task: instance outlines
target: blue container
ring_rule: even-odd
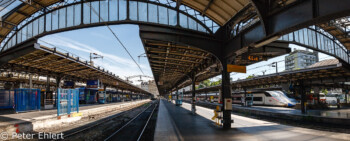
[[[0,90],[0,109],[10,109],[15,107],[14,96],[14,91],[12,90]]]
[[[15,89],[15,106],[16,112],[24,112],[34,110],[40,110],[41,93],[40,89]]]

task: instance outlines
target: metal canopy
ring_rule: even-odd
[[[0,75],[0,82],[14,82],[18,84],[19,83],[25,83],[29,84],[29,78],[28,74],[19,73],[11,72],[2,72]],[[43,86],[47,85],[47,80],[43,81],[39,79],[37,78],[39,77],[33,77],[33,81],[32,79],[33,84],[37,85],[41,85]],[[56,86],[56,83],[52,82],[50,82],[49,85],[52,86]]]
[[[158,35],[155,33],[150,34],[151,27],[140,26],[140,35],[154,76],[157,83],[158,88],[161,93],[165,91],[170,91],[190,85],[192,76],[195,75],[197,83],[220,74],[222,70],[221,64],[218,58],[210,52],[202,50],[195,46],[185,45],[188,44],[195,45],[195,40],[191,41],[177,40],[170,40],[170,38],[166,41],[159,37],[164,34]],[[235,56],[236,64],[243,65],[249,65],[278,56],[289,53],[291,50],[288,43],[283,43],[278,42],[272,43],[259,48],[251,48],[247,53]],[[253,56],[258,58],[258,60],[248,60],[247,56]],[[163,32],[160,29],[156,32]],[[190,36],[187,38],[195,38]]]
[[[329,59],[317,63],[312,65],[305,69],[295,70],[291,71],[287,71],[276,74],[271,74],[262,76],[258,76],[248,79],[239,80],[231,82],[232,88],[257,88],[263,86],[278,84],[285,83],[297,83],[303,81],[304,85],[311,86],[333,86],[342,87],[343,82],[347,82],[350,81],[350,71],[335,59]],[[206,92],[217,91],[221,86],[213,86],[196,90],[197,92],[201,93]],[[191,91],[187,91],[186,93],[191,93]]]
[[[4,71],[10,70],[14,72],[19,72],[32,73],[37,74],[42,76],[59,77],[65,80],[71,80],[83,82],[87,80],[99,79],[104,85],[134,92],[141,93],[149,94],[150,93],[121,79],[110,72],[99,67],[92,66],[86,61],[82,61],[82,59],[78,57],[71,54],[58,51],[54,48],[49,48],[38,44],[34,44],[23,47],[18,50],[12,51],[10,50],[5,53],[0,59],[2,63],[1,68]]]
[[[248,87],[253,87],[271,85],[275,84],[288,83],[292,82],[297,83],[303,81],[304,85],[310,85],[308,86],[317,85],[340,85],[341,82],[346,82],[350,80],[350,71],[335,59],[329,59],[317,63],[312,65],[305,69],[297,70],[282,72],[277,74],[273,74],[251,78],[252,79],[239,80],[232,83],[232,86],[237,88]]]
[[[320,27],[325,31],[332,35],[334,37],[345,47],[349,50],[350,50],[350,17],[348,16],[349,17],[345,17],[333,20],[330,21],[325,23],[319,24],[317,25]]]
[[[203,71],[207,68],[204,68],[212,65],[216,63],[215,58],[209,53],[200,49],[189,46],[185,46],[178,44],[170,42],[159,41],[151,40],[144,39],[143,42],[148,59],[155,79],[158,83],[159,91],[168,90],[173,87],[183,78],[188,78],[191,76],[187,76],[196,69]],[[213,75],[209,72],[204,74],[207,78],[208,77]],[[215,74],[218,75],[218,73]]]

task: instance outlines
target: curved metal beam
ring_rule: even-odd
[[[267,13],[265,19],[261,19],[269,22],[265,22],[264,21],[265,25],[261,23],[257,23],[243,31],[233,38],[226,41],[225,46],[226,57],[232,56],[232,52],[236,51],[245,47],[254,46],[259,43],[263,42],[269,39],[280,36],[299,29],[313,25],[317,23],[326,22],[330,20],[350,15],[350,1],[344,0],[336,0],[332,1],[326,0],[303,0],[305,1],[300,1],[290,5],[291,6],[287,6],[277,13]],[[230,33],[230,31],[221,30],[221,35],[225,35],[225,33]]]
[[[81,18],[80,25],[74,25],[70,27],[66,27],[59,29],[50,31],[44,31],[44,33],[40,33],[40,34],[35,36],[36,38],[39,37],[50,34],[65,31],[82,28],[98,26],[108,24],[121,24],[125,23],[140,24],[146,24],[164,26],[168,26],[168,27],[181,29],[182,28],[196,32],[201,32],[202,28],[200,30],[199,26],[203,27],[206,33],[212,34],[212,32],[209,27],[208,27],[203,23],[202,22],[191,15],[182,11],[178,10],[175,8],[167,6],[163,4],[153,2],[149,1],[143,2],[145,1],[141,1],[139,2],[146,3],[147,3],[146,7],[150,7],[147,5],[156,5],[157,7],[157,15],[154,15],[157,20],[156,23],[149,20],[148,20],[151,14],[147,9],[147,11],[146,16],[147,14],[147,21],[141,21],[140,19],[136,20],[131,20],[130,15],[130,11],[132,10],[136,10],[138,16],[139,11],[137,10],[139,9],[130,9],[130,8],[129,0],[127,1],[126,10],[127,16],[125,20],[119,20],[104,22],[100,22],[94,23],[84,24],[84,12],[83,8],[84,8],[83,4],[88,3],[86,2],[79,2],[68,4],[52,10],[43,12],[43,14],[38,16],[25,24],[21,27],[18,31],[22,30],[23,28],[32,23],[40,18],[44,17],[44,19],[46,19],[48,14],[57,11],[58,13],[61,9],[69,7],[73,7],[73,8],[77,5],[83,5],[81,7],[81,11],[82,12],[78,13]],[[194,20],[196,29],[190,29],[190,25],[188,23],[188,27],[181,27],[180,24],[179,13],[180,13],[186,16],[186,21],[190,19]],[[158,7],[162,7],[166,8],[167,13],[165,13],[167,17],[166,18],[168,21],[168,25],[162,23],[160,20]],[[170,13],[168,11],[173,10],[177,12],[177,24],[172,26],[169,22],[172,17],[170,17]],[[4,46],[5,46],[14,38],[18,35],[18,34],[17,30],[6,42]],[[42,26],[45,26],[45,30],[46,30],[47,21],[46,20],[42,21],[44,22]],[[108,13],[106,13],[109,17],[110,15],[110,9],[108,9]],[[91,17],[94,13],[91,12],[89,16],[91,16],[88,18],[92,19]],[[101,3],[98,1],[94,1],[98,3],[99,7],[100,7]],[[100,13],[101,13],[101,9],[99,8],[96,10]],[[67,16],[65,16],[66,23],[67,25]],[[73,9],[73,16],[75,15],[75,11]],[[51,22],[49,26],[52,26],[52,19]],[[3,48],[0,50],[4,50],[4,47]],[[120,11],[117,13],[120,14]],[[59,19],[62,17],[58,17]],[[16,42],[17,44],[17,40],[16,38]],[[138,2],[140,1],[135,1]],[[32,34],[34,33],[29,33]]]

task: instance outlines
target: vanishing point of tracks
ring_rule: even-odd
[[[140,113],[133,118],[123,126],[114,132],[105,139],[105,141],[114,140],[129,140],[127,141],[135,140],[139,141],[140,140],[153,140],[153,136],[144,134],[146,131],[149,125],[151,119],[154,114],[154,111],[157,109],[158,105],[158,101],[154,103],[150,105],[150,106]],[[149,138],[152,137],[151,139]]]

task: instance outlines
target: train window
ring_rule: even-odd
[[[270,94],[266,92],[264,92],[265,96],[268,97],[272,97],[271,94]]]
[[[253,101],[262,101],[262,97],[255,97],[254,96]]]
[[[251,97],[246,97],[247,102],[249,100],[251,100]]]

